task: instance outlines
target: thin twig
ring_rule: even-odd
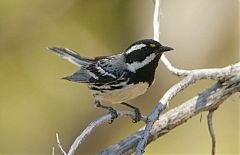
[[[159,41],[160,37],[160,19],[162,15],[161,10],[161,0],[155,0],[154,3],[154,7],[153,24],[153,36],[154,40]],[[169,71],[175,75],[180,76],[186,76],[191,72],[189,71],[175,68],[166,57],[164,54],[161,56],[161,60],[165,66],[166,66]]]
[[[55,149],[56,148],[52,147],[52,155],[55,155]]]
[[[155,0],[154,6],[155,4],[154,10],[153,25],[153,31],[154,35],[153,33],[154,37],[153,35],[154,40],[159,41],[160,33],[160,14],[161,16],[160,11],[160,0]]]
[[[59,138],[58,133],[56,133],[56,138],[57,144],[61,151],[64,155],[68,155],[67,154],[64,150],[62,146]]]
[[[165,66],[171,73],[180,77],[184,77],[190,74],[191,71],[187,70],[179,69],[175,68],[166,57],[164,54],[160,57],[162,58],[160,59],[161,61]]]
[[[209,132],[211,137],[212,144],[212,148],[211,155],[215,155],[216,142],[214,130],[213,123],[212,122],[213,114],[216,109],[211,109],[211,111],[210,109],[207,117],[208,125]]]
[[[160,39],[160,19],[162,15],[161,12],[161,0],[154,0],[154,6],[153,23],[153,36],[154,40],[158,41],[159,43]],[[161,59],[162,62],[169,71],[175,75],[180,76],[186,76],[191,72],[189,71],[175,68],[166,57],[164,54],[162,54]]]

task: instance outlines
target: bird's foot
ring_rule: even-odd
[[[121,104],[131,108],[134,109],[135,116],[132,120],[133,123],[136,123],[140,121],[142,117],[142,116],[140,112],[139,108],[138,108],[127,103],[124,102],[122,103]]]
[[[110,120],[109,124],[112,124],[115,118],[116,119],[118,116],[117,111],[111,107],[108,108],[110,115],[111,113],[111,120]]]
[[[140,111],[138,108],[134,109],[135,117],[135,118],[132,119],[132,122],[135,123],[139,122],[141,120],[142,116]]]
[[[108,110],[109,114],[111,114],[111,119],[109,123],[110,124],[112,124],[115,118],[116,119],[118,116],[117,111],[116,110],[109,106],[102,105],[101,103],[97,101],[96,104],[95,102],[96,107],[101,108]]]

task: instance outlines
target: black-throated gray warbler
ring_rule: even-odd
[[[125,102],[138,96],[144,94],[151,85],[154,80],[155,72],[156,67],[157,69],[158,62],[163,52],[173,50],[171,47],[163,46],[158,42],[151,39],[146,39],[135,42],[131,45],[123,52],[119,54],[111,56],[105,56],[97,57],[92,59],[83,57],[73,51],[66,48],[60,48],[54,47],[48,48],[52,51],[80,67],[80,69],[72,75],[64,78],[71,81],[82,83],[86,83],[91,91],[95,98],[95,102],[96,106],[101,108],[108,109],[112,116],[112,120],[117,117],[116,110],[109,106],[102,105],[102,103],[119,103],[125,105],[134,109],[137,117],[133,121],[139,121],[141,115],[139,109],[126,103]]]

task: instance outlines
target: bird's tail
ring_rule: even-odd
[[[78,66],[86,65],[91,63],[94,60],[87,58],[85,58],[81,56],[77,53],[73,51],[66,48],[50,47],[48,49],[53,52],[74,64]]]

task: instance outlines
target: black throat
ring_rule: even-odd
[[[135,84],[141,82],[147,82],[149,85],[149,87],[152,83],[154,79],[155,73],[155,71],[158,65],[159,60],[161,56],[162,55],[157,55],[154,59],[154,60],[150,62],[150,63],[143,67],[139,69],[134,73],[129,72],[129,76],[131,77],[129,82],[127,83],[131,84],[133,83]]]

